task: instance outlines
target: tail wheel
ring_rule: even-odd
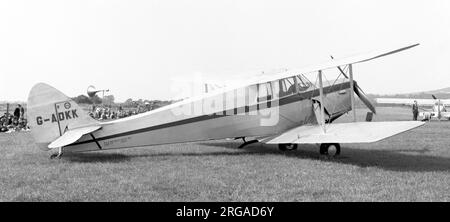
[[[278,144],[278,146],[279,150],[284,151],[296,150],[298,148],[298,144]]]
[[[336,143],[325,143],[320,145],[320,149],[319,151],[321,155],[325,155],[336,156],[340,155],[341,149],[340,144]]]

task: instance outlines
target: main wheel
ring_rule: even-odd
[[[325,155],[336,156],[340,155],[340,153],[341,149],[340,144],[336,143],[325,143],[320,145],[320,149],[319,151],[321,155]]]
[[[292,150],[296,150],[298,148],[298,144],[278,144],[278,146],[279,150],[283,151]]]

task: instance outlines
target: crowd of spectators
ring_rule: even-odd
[[[110,107],[106,106],[93,106],[91,111],[89,113],[90,116],[95,119],[100,120],[111,120],[123,118],[127,117],[141,113],[146,112],[150,110],[149,108],[144,106],[144,107],[139,106],[136,108],[131,108],[126,110],[122,108],[122,106],[115,108]]]
[[[23,107],[19,104],[15,110],[14,111],[13,115],[7,112],[3,114],[0,118],[0,133],[9,133],[21,131],[29,131],[30,129],[28,125],[27,126],[27,121],[25,117],[25,112]]]
[[[115,107],[107,106],[92,106],[92,108],[89,112],[89,114],[92,118],[103,121],[119,119],[135,115],[149,111],[156,108],[147,104],[143,105],[139,105],[132,107],[128,107],[124,109],[122,106]],[[19,104],[18,104],[13,113],[5,112],[4,115],[0,116],[0,133],[9,133],[23,131],[29,131],[30,127],[28,126],[24,108]]]

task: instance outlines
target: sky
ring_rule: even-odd
[[[46,82],[71,97],[86,93],[87,86],[93,85],[97,88],[108,88],[119,102],[129,99],[169,99],[176,96],[172,88],[173,80],[179,78],[190,79],[193,75],[201,73],[204,78],[220,80],[247,76],[239,73],[252,73],[281,68],[299,68],[328,60],[331,54],[337,58],[387,47],[421,43],[418,47],[397,54],[353,66],[355,78],[366,93],[389,94],[415,92],[450,87],[450,0],[339,0],[300,1],[228,0],[194,0],[190,1],[160,0],[110,0],[48,1],[1,0],[0,5],[0,101],[26,101],[30,90],[35,83]]]

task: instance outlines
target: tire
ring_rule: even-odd
[[[278,144],[278,146],[279,150],[284,151],[296,150],[298,148],[298,144]]]
[[[336,156],[340,155],[341,149],[340,144],[338,143],[323,143],[325,144],[321,144],[320,147],[319,153],[322,155],[329,155],[329,151],[330,147],[334,147],[335,151],[334,155],[332,156]]]

